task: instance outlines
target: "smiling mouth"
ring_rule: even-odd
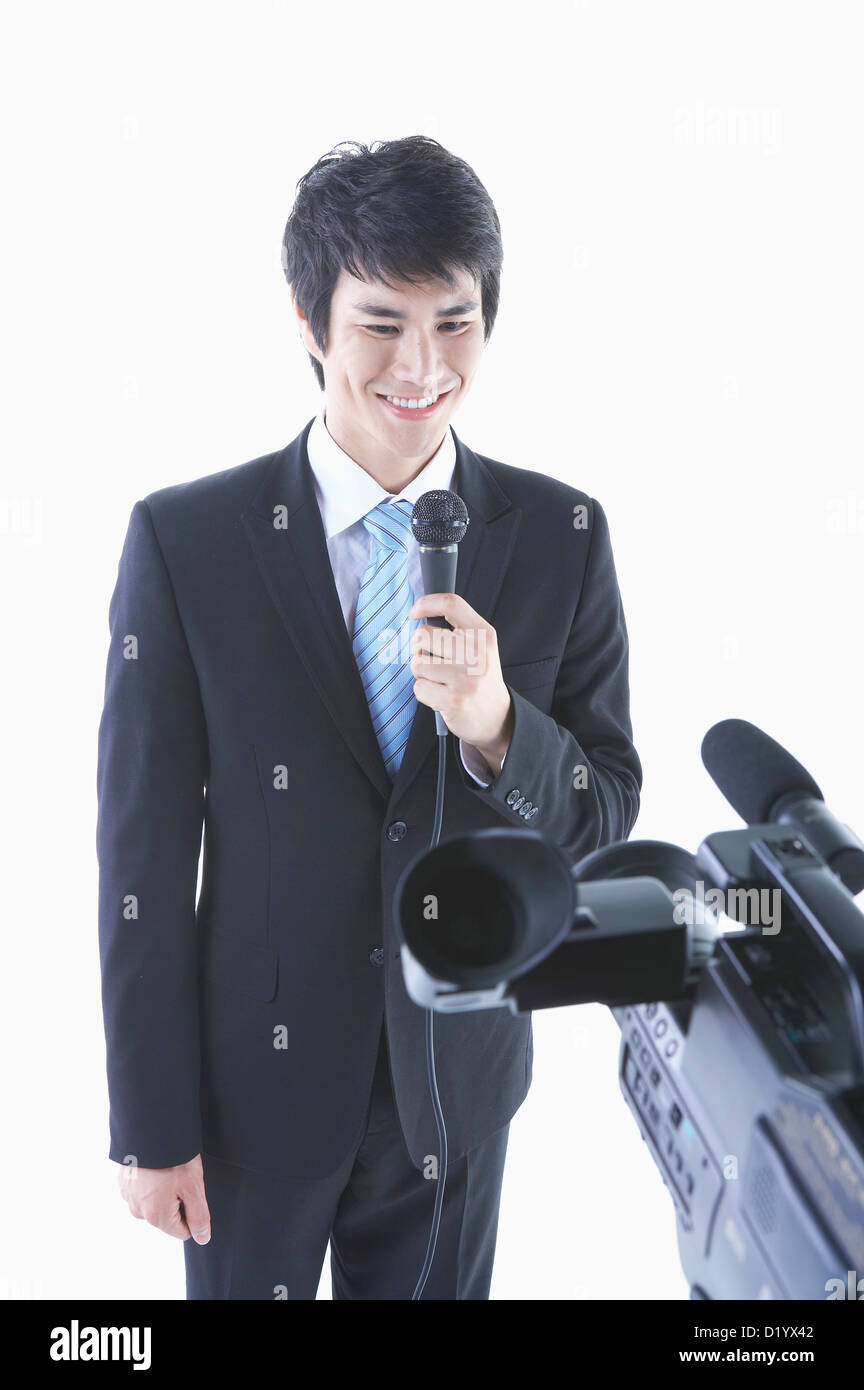
[[[424,419],[430,417],[451,394],[453,387],[448,390],[432,397],[412,397],[387,396],[380,393],[376,393],[386,409],[403,419]]]

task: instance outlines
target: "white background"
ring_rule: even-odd
[[[184,1298],[181,1246],[126,1214],[109,1160],[96,927],[96,741],[108,640],[107,609],[130,509],[147,492],[283,448],[320,407],[320,393],[293,324],[278,252],[297,179],[336,142],[431,134],[471,164],[492,195],[502,221],[505,257],[500,314],[472,395],[453,424],[467,444],[490,457],[557,476],[601,499],[609,521],[631,642],[632,721],[646,780],[634,837],[670,840],[694,850],[707,832],[740,824],[700,766],[700,738],[715,720],[739,715],[770,731],[812,770],[835,813],[864,833],[859,688],[864,521],[862,482],[862,266],[860,8],[853,3],[750,0],[496,4],[379,5],[88,1],[6,5],[2,36],[4,392],[0,540],[5,618],[3,1017],[4,1203],[0,1290],[5,1297]],[[618,1032],[608,1011],[596,1006],[535,1014],[535,1085],[512,1123],[492,1298],[559,1300],[685,1298],[670,1200],[616,1086]]]

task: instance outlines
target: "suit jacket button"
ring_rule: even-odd
[[[519,813],[524,819],[528,819],[531,812],[533,803],[530,801],[525,801],[524,805],[519,809]]]
[[[519,789],[511,789],[506,798],[506,802],[509,806],[514,807],[517,801],[521,797],[521,793]]]
[[[384,962],[384,947],[375,947],[370,953],[369,959],[372,965],[380,968]]]
[[[524,818],[529,821],[534,819],[538,815],[540,808],[535,805],[528,813]]]
[[[392,841],[401,841],[404,837],[407,831],[407,825],[404,821],[398,820],[391,823],[387,829],[387,836]]]

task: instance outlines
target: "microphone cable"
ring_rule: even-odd
[[[434,1061],[434,1011],[426,1008],[425,1030],[426,1046],[427,1076],[439,1141],[439,1167],[432,1221],[424,1264],[411,1300],[416,1301],[421,1298],[434,1257],[439,1229],[447,1171],[447,1137],[437,1084]],[[446,768],[447,734],[437,733],[438,759],[436,793],[433,827],[429,848],[434,849],[439,841],[443,819],[444,793]]]

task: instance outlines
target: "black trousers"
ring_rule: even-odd
[[[413,1166],[404,1144],[392,1094],[383,1026],[364,1136],[334,1175],[314,1180],[274,1178],[228,1164],[208,1153],[202,1155],[206,1192],[212,1220],[211,1242],[201,1247],[189,1238],[184,1244],[187,1300],[315,1300],[329,1239],[333,1299],[410,1300],[425,1260],[437,1182]],[[448,1167],[435,1257],[422,1296],[423,1300],[488,1300],[495,1249],[501,1189],[509,1130],[509,1123]]]

